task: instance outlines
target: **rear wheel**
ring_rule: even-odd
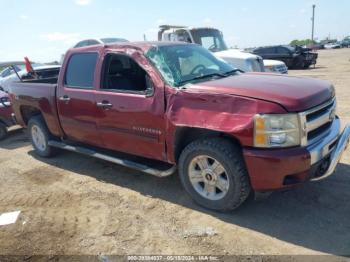
[[[251,189],[249,179],[241,153],[238,147],[224,139],[218,138],[206,139],[196,141],[187,146],[181,154],[179,162],[179,172],[182,183],[184,187],[191,197],[200,205],[210,209],[221,211],[227,211],[235,209],[241,205],[249,196]]]
[[[2,140],[6,138],[8,132],[7,130],[7,126],[5,124],[1,123],[0,124],[0,140]]]
[[[48,129],[45,124],[44,119],[40,116],[35,116],[30,119],[28,125],[29,132],[31,141],[36,153],[40,156],[43,157],[49,157],[53,156],[57,152],[56,149],[48,145],[48,142],[51,136]]]

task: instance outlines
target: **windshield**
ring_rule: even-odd
[[[219,60],[208,51],[199,45],[190,45],[174,45],[154,47],[147,52],[146,56],[150,59],[160,72],[167,83],[173,86],[178,87],[188,83],[203,81],[207,81],[212,77],[216,78],[221,77],[225,77],[238,71],[222,60]]]
[[[226,44],[220,31],[215,29],[192,29],[191,32],[194,42],[213,52],[224,51],[228,49]]]

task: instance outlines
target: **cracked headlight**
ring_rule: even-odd
[[[287,147],[298,146],[301,142],[299,118],[297,114],[260,114],[255,116],[254,121],[254,143],[255,147],[269,148],[274,147]]]

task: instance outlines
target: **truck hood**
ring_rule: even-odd
[[[265,66],[279,66],[283,65],[281,66],[285,65],[285,63],[281,61],[277,60],[264,59],[263,61]]]
[[[239,50],[233,49],[229,49],[224,51],[215,52],[214,55],[223,59],[227,58],[242,59],[242,60],[249,59],[257,59],[258,57],[259,56],[249,53],[243,52]]]
[[[186,86],[189,91],[210,93],[217,94],[225,94],[242,96],[255,98],[280,104],[282,106],[289,112],[301,112],[323,103],[330,99],[334,94],[334,87],[329,83],[318,79],[284,76],[275,74],[259,73],[246,73],[220,79]]]

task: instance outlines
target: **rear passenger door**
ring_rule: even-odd
[[[76,53],[69,57],[67,64],[65,65],[66,71],[63,79],[60,79],[59,87],[57,91],[57,103],[61,126],[67,138],[75,141],[87,143],[93,145],[100,146],[101,142],[100,137],[97,132],[96,123],[96,116],[97,110],[95,100],[95,88],[96,84],[95,75],[95,70],[98,57],[98,53],[94,52],[87,52],[85,53]]]

